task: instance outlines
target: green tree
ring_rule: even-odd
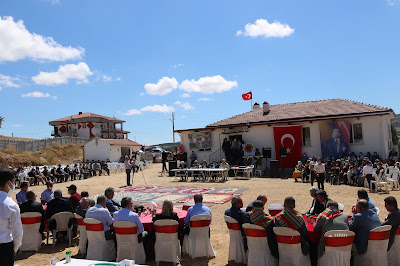
[[[398,145],[399,139],[396,129],[396,128],[393,122],[391,123],[391,127],[392,139],[393,145]]]

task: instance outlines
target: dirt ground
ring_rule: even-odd
[[[293,196],[296,200],[296,209],[301,212],[306,212],[310,207],[312,200],[309,194],[310,183],[294,183],[293,179],[286,180],[266,178],[253,178],[249,180],[239,180],[231,179],[224,183],[180,182],[174,182],[174,177],[159,177],[159,172],[161,168],[161,164],[155,164],[149,169],[142,171],[143,175],[140,173],[135,174],[133,182],[134,186],[150,184],[155,185],[175,186],[186,185],[201,187],[225,187],[248,188],[242,195],[242,198],[245,206],[255,199],[259,194],[265,194],[268,198],[267,204],[276,203],[283,203],[285,196]],[[211,207],[213,218],[211,226],[211,241],[214,248],[217,253],[216,257],[212,259],[198,259],[194,261],[187,257],[182,258],[181,265],[228,265],[229,234],[223,216],[226,209],[230,208],[230,202],[223,204],[216,204]],[[15,264],[19,264],[22,266],[39,266],[48,265],[51,257],[57,257],[59,261],[64,259],[66,250],[71,250],[73,255],[78,254],[78,239],[73,239],[73,247],[67,247],[67,244],[58,244],[52,249],[50,240],[49,245],[43,245],[39,252],[23,252],[17,255]],[[54,190],[59,189],[63,192],[63,196],[67,196],[67,186],[73,183],[78,187],[78,192],[84,191],[88,191],[90,195],[104,193],[104,189],[112,185],[116,190],[126,185],[126,174],[122,173],[113,173],[109,176],[98,176],[85,180],[63,183],[54,185]],[[330,198],[345,205],[344,213],[351,213],[351,206],[357,201],[357,187],[352,187],[344,185],[332,186],[326,183],[325,188]],[[379,215],[382,222],[387,215],[387,211],[384,207],[384,198],[389,195],[384,194],[380,195],[375,193],[370,193],[370,197],[376,205],[381,211]],[[30,188],[40,196],[41,192],[45,189],[45,185],[41,185]],[[400,191],[390,191],[390,195],[397,198],[400,195]],[[155,265],[154,261],[148,261],[148,265]],[[15,192],[11,196],[15,201]],[[160,265],[172,265],[166,263]]]

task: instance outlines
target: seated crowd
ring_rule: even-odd
[[[16,170],[17,174],[17,180],[21,184],[24,182],[28,182],[30,186],[41,184],[39,183],[45,184],[49,181],[58,183],[65,182],[69,180],[86,179],[86,178],[98,175],[100,176],[105,173],[110,176],[110,171],[106,162],[104,161],[94,161],[90,162],[87,159],[86,163],[82,163],[71,165],[67,165],[64,167],[60,164],[56,167],[57,166],[50,167],[44,166],[42,172],[38,166],[32,168],[28,171],[22,166]]]

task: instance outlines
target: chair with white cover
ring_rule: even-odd
[[[83,218],[79,215],[75,213],[76,214],[74,214],[77,225],[79,229],[79,253],[83,255],[86,254],[87,244],[87,234],[85,224]]]
[[[274,257],[272,255],[269,248],[267,237],[267,231],[262,227],[257,225],[251,224],[243,224],[243,228],[245,232],[247,240],[248,250],[248,263],[247,261],[248,266],[256,266],[260,265],[269,266],[278,266],[278,260]]]
[[[119,221],[113,223],[115,233],[117,242],[117,261],[122,261],[120,260],[127,259],[134,260],[139,264],[144,264],[146,260],[146,257],[143,244],[138,242],[137,231],[137,226],[135,223],[127,221]]]
[[[63,231],[67,231],[67,236],[69,240],[69,246],[71,246],[72,230],[72,223],[70,227],[69,225],[69,221],[74,218],[74,214],[70,212],[61,212],[54,214],[48,221],[48,225],[53,220],[55,220],[56,224],[56,228],[52,230],[53,241],[52,246],[53,248],[55,245],[57,232]],[[49,227],[47,230],[47,243],[48,245],[49,235]]]
[[[354,241],[355,237],[355,233],[351,231],[347,230],[332,230],[324,233],[325,247],[325,251],[323,255],[318,260],[318,265],[325,266],[346,266],[346,265],[350,266],[351,253],[352,245]]]
[[[393,244],[388,252],[388,266],[396,266],[400,265],[400,227],[398,227],[396,231],[396,233]]]
[[[282,227],[274,227],[273,229],[277,239],[278,244],[279,258],[279,265],[282,266],[290,265],[297,266],[311,266],[310,255],[303,255],[301,247],[301,237],[298,231],[294,230],[290,228]]]
[[[104,227],[101,221],[91,218],[85,218],[84,221],[86,229],[88,241],[88,245],[86,259],[88,260],[111,261],[115,261],[116,256],[115,255],[116,251],[115,250],[115,245],[113,240],[106,240],[104,231]]]
[[[23,229],[23,233],[22,244],[19,249],[21,251],[39,251],[40,248],[42,243],[42,237],[39,231],[42,219],[42,214],[38,212],[27,212],[21,214],[21,220]]]
[[[215,257],[216,253],[213,248],[209,236],[209,227],[211,223],[211,215],[195,215],[190,218],[190,231],[189,235],[184,235],[183,248],[183,253],[188,254],[194,259],[197,257]]]
[[[241,263],[246,264],[247,262],[247,254],[244,249],[244,245],[240,225],[234,218],[225,215],[224,218],[228,228],[230,237],[229,250],[228,261],[234,261],[237,263]]]
[[[390,232],[392,225],[384,225],[386,226],[381,226],[374,229],[370,231],[369,235],[367,252],[365,254],[354,256],[354,265],[357,266],[374,266],[372,265],[387,266],[388,264],[388,256],[387,251]]]
[[[386,181],[392,186],[392,190],[396,189],[397,191],[399,188],[399,179],[400,173],[399,169],[393,167],[393,168],[390,169],[389,172],[386,177]]]
[[[156,237],[154,248],[156,265],[158,266],[160,261],[171,262],[175,265],[180,262],[181,256],[181,249],[180,242],[178,238],[178,234],[179,224],[177,221],[170,219],[165,219],[161,220],[158,220],[154,222],[155,233]]]

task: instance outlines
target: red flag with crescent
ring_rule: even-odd
[[[250,92],[243,94],[242,95],[243,100],[247,100],[245,101],[250,100],[252,99],[252,93],[250,90]]]
[[[275,144],[276,158],[279,162],[280,168],[294,168],[297,164],[301,157],[302,139],[302,125],[296,125],[294,126],[287,126],[273,127]],[[280,149],[285,149],[286,153],[286,157],[281,158],[280,153]]]

